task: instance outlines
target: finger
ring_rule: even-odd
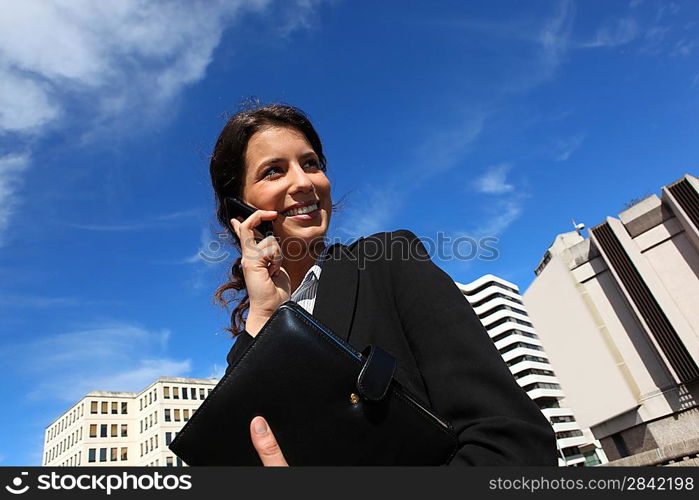
[[[250,430],[253,444],[264,466],[289,466],[272,432],[264,418],[258,416],[251,421]]]
[[[257,210],[240,224],[240,232],[239,236],[243,248],[250,246],[255,246],[258,240],[264,238],[264,237],[259,231],[255,232],[255,228],[263,221],[276,219],[277,215],[277,211]]]

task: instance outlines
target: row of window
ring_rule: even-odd
[[[119,402],[114,401],[110,403],[111,402],[104,401],[100,402],[96,401],[91,401],[91,407],[90,414],[98,414],[98,408],[100,414],[110,414],[114,415],[121,414],[127,414],[128,408],[128,403],[123,400],[119,406]]]
[[[181,394],[181,399],[204,400],[212,391],[212,389],[199,388],[189,387],[184,387],[172,386],[174,387],[164,386],[163,389],[163,399],[171,399],[171,394],[170,389],[172,389],[172,399],[180,399]]]
[[[554,372],[549,370],[545,370],[530,368],[514,374],[514,378],[519,379],[531,375],[555,376]]]
[[[157,401],[157,388],[154,388],[145,395],[139,399],[139,409],[141,410],[156,401]]]
[[[528,343],[524,342],[515,342],[500,349],[499,351],[502,355],[517,348],[525,348],[529,349],[543,352],[544,351],[543,347]]]
[[[111,448],[88,448],[88,463],[95,463],[97,460],[97,454],[99,451],[99,462],[107,462],[108,454],[109,451],[109,461],[113,462],[118,461],[124,461],[128,460],[128,447],[121,447],[121,452],[116,446]]]
[[[489,287],[493,286],[501,288],[510,291],[519,295],[518,290],[507,286],[501,283],[494,281],[490,281],[480,286],[474,290],[465,294],[469,296],[474,296]]]
[[[142,433],[150,427],[151,427],[156,424],[157,424],[157,417],[158,413],[157,410],[140,421],[140,432]]]
[[[82,440],[82,427],[77,429],[63,439],[52,447],[47,451],[47,460],[53,460],[71,447],[75,444]]]
[[[83,416],[84,408],[84,403],[79,406],[73,409],[52,427],[49,430],[47,434],[47,442],[54,438],[61,432],[73,423],[79,418]]]
[[[504,310],[515,312],[524,316],[528,316],[528,313],[525,311],[508,305],[504,305],[500,304],[500,305],[496,306],[480,314],[479,317],[481,319],[485,318],[497,312]]]
[[[190,411],[193,413],[195,409],[194,408],[190,409],[182,409],[184,410],[176,409],[173,410],[169,409],[164,409],[164,422],[178,422],[182,421],[187,422],[190,417]]]
[[[556,423],[560,423],[575,422],[575,421],[574,417],[570,416],[553,416],[549,418],[552,424]]]
[[[140,444],[140,448],[141,456],[143,456],[151,451],[158,448],[159,444],[158,443],[158,436],[157,434],[153,436],[141,443]]]
[[[504,317],[488,325],[486,329],[490,330],[507,322],[519,324],[533,328],[533,326],[530,322],[510,317]]]
[[[168,467],[174,467],[176,462],[176,466],[180,467],[184,466],[182,461],[179,457],[167,456],[166,459],[166,466]],[[156,459],[156,460],[146,465],[147,466],[159,466],[159,459]]]
[[[500,298],[508,300],[518,304],[523,305],[522,301],[508,295],[500,293],[494,293],[484,298],[477,302],[471,304],[474,309],[483,305],[495,299]]]
[[[556,439],[560,439],[574,437],[578,437],[583,436],[583,435],[582,431],[578,430],[574,430],[570,431],[566,431],[558,432],[556,434]]]
[[[550,364],[549,360],[545,358],[529,355],[523,355],[516,357],[506,363],[510,367],[511,367],[522,361],[528,361],[537,362],[545,364]]]
[[[550,383],[536,382],[522,387],[527,392],[537,389],[556,389],[560,390],[561,386],[555,383]]]
[[[492,342],[497,342],[505,338],[515,334],[526,337],[534,339],[538,338],[536,334],[516,329],[511,329],[499,334],[492,338]]]
[[[76,466],[81,465],[81,451],[77,451],[79,452],[70,457],[61,463],[59,464],[54,464],[57,466]],[[45,455],[45,462],[47,465],[50,459],[48,451]]]
[[[99,430],[100,428],[99,437],[103,438],[110,437],[128,437],[128,424],[99,424]],[[98,437],[97,430],[98,424],[90,424],[89,429],[89,437],[94,438]]]

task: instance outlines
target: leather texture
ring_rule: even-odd
[[[296,303],[289,301],[280,306],[254,339],[244,350],[169,446],[187,465],[261,465],[251,442],[249,428],[252,418],[260,414],[267,419],[289,464],[294,465],[441,465],[449,462],[457,449],[456,435],[449,424],[435,415],[393,379],[395,360],[383,350],[372,346],[367,356],[359,353],[350,345],[336,336]]]
[[[379,401],[384,398],[390,386],[395,371],[396,363],[395,359],[385,351],[373,345],[366,348],[363,352],[366,360],[357,380],[357,388],[360,395],[371,401]]]

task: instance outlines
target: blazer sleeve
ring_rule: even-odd
[[[237,336],[236,341],[230,350],[226,358],[228,365],[226,370],[226,374],[228,373],[232,366],[242,354],[248,346],[252,343],[254,339],[248,332],[244,330]]]
[[[391,274],[396,305],[404,331],[422,376],[433,409],[453,425],[458,437],[459,449],[451,465],[557,465],[557,450],[553,429],[538,407],[518,385],[471,306],[448,275],[433,263],[420,240],[410,231],[402,230],[391,233],[391,240],[386,244],[394,245],[396,239],[408,247],[408,258],[390,258]]]

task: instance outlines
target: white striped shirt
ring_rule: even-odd
[[[295,291],[291,295],[290,299],[296,302],[312,315],[316,300],[319,280],[328,247],[326,246],[314,265],[308,270],[301,283]]]

